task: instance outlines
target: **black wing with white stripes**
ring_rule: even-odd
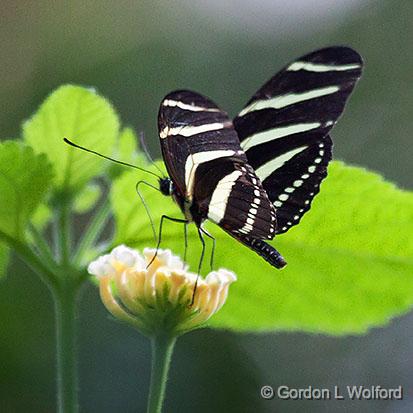
[[[234,120],[234,126],[250,164],[255,170],[267,193],[277,210],[277,233],[282,233],[299,222],[303,214],[309,209],[313,197],[318,193],[320,184],[327,174],[327,165],[331,158],[332,143],[328,133],[336,123],[355,84],[361,75],[362,60],[358,53],[348,47],[330,47],[313,52],[291,63],[267,82],[250,100]]]
[[[241,148],[238,136],[227,114],[219,109],[210,99],[191,91],[176,91],[167,95],[161,104],[159,114],[159,133],[162,151],[167,169],[181,197],[181,207],[186,214],[184,202],[186,202],[192,219],[198,224],[203,219],[207,218],[216,223],[236,238],[247,235],[253,238],[271,239],[275,236],[276,223],[275,210],[253,169],[248,163],[244,152]]]
[[[161,103],[158,116],[158,127],[162,153],[168,172],[180,194],[190,199],[192,195],[194,173],[197,167],[199,156],[204,161],[208,156],[214,160],[219,154],[223,156],[234,153],[234,151],[241,150],[239,140],[228,115],[217,107],[210,99],[191,91],[181,90],[169,93]]]

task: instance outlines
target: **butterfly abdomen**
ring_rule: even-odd
[[[236,237],[239,241],[250,248],[270,264],[278,269],[285,267],[287,263],[279,252],[275,248],[268,244],[264,241],[260,239],[253,238],[247,237]]]

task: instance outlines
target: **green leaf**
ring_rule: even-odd
[[[334,334],[361,333],[371,327],[386,324],[390,318],[408,311],[413,303],[413,193],[399,189],[376,174],[360,168],[347,166],[339,162],[333,162],[329,169],[329,174],[312,206],[300,224],[272,242],[282,252],[289,265],[282,271],[275,270],[254,253],[238,243],[216,226],[209,223],[208,228],[217,239],[216,266],[229,268],[237,274],[238,280],[231,288],[227,304],[211,321],[211,326],[242,331],[260,331],[293,330]],[[111,196],[117,226],[116,243],[124,242],[139,249],[155,245],[146,214],[135,193],[136,180],[149,179],[143,173],[126,173],[114,183]],[[183,217],[173,201],[148,188],[145,192],[147,203],[158,226],[161,214]],[[162,247],[171,249],[178,254],[183,251],[183,225],[165,222]],[[189,233],[189,261],[193,270],[199,261],[200,245],[193,227]],[[207,240],[208,247],[206,263],[209,258],[211,243]],[[205,264],[203,274],[209,271]]]
[[[0,244],[0,276],[5,275],[9,261],[9,249],[5,244],[1,243]]]
[[[56,171],[56,180],[55,185],[62,190],[72,190],[82,185],[102,172],[103,167],[109,163],[96,156],[68,146],[62,141],[65,137],[79,144],[103,154],[112,154],[118,133],[119,123],[117,115],[109,102],[100,96],[93,90],[78,86],[67,85],[59,88],[50,95],[31,119],[25,122],[23,129],[24,138],[34,149],[36,153],[46,153]]]
[[[39,204],[37,208],[33,214],[31,218],[31,222],[37,229],[42,230],[51,219],[52,217],[52,212],[46,203],[41,203],[43,204]]]
[[[138,154],[138,149],[137,138],[135,133],[133,129],[129,127],[125,127],[120,134],[119,139],[118,152],[120,160],[131,163],[136,162]]]
[[[140,165],[146,168],[148,167],[148,162],[143,152],[139,149],[137,136],[132,128],[126,127],[121,132],[119,136],[118,145],[116,153],[116,159],[134,165]],[[114,163],[112,163],[109,168],[108,175],[112,180],[116,178],[123,173],[129,169],[124,166]]]
[[[73,208],[76,213],[81,214],[85,213],[95,206],[101,194],[101,189],[99,185],[91,183],[85,186],[80,193],[76,196]]]
[[[136,191],[136,185],[138,181],[144,181],[149,183],[157,188],[159,184],[150,175],[140,171],[131,171],[125,173],[113,182],[110,195],[116,221],[115,236],[114,244],[118,244],[123,242],[134,243],[153,241],[153,234],[148,215]],[[172,201],[170,197],[166,197],[160,194],[160,192],[144,184],[140,186],[140,191],[150,211],[152,218],[158,223],[161,215],[166,214],[180,217],[181,213],[178,207]],[[148,165],[147,169],[155,173],[159,173],[153,165]],[[162,163],[157,164],[164,170]]]
[[[49,189],[53,176],[53,170],[45,155],[36,155],[31,148],[19,142],[11,141],[7,141],[0,144],[0,231],[10,236],[15,239],[23,240],[26,225],[31,216],[35,211]]]

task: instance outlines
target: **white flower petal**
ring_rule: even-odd
[[[217,271],[213,271],[208,274],[205,280],[206,282],[210,284],[215,282],[221,284],[229,284],[237,280],[237,279],[236,275],[232,272],[225,269],[220,269]]]
[[[197,277],[199,276],[197,274],[190,272],[186,272],[186,276],[190,282],[194,284],[198,278],[198,285],[200,285],[200,283],[204,283],[205,282],[201,276]]]
[[[90,263],[88,267],[88,271],[89,273],[98,277],[109,275],[113,275],[115,274],[115,270],[110,263],[110,255],[103,255],[96,260]]]
[[[137,269],[141,269],[143,267],[144,263],[143,257],[136,251],[124,245],[120,245],[112,250],[111,254],[111,258],[121,263],[126,267],[137,267]]]
[[[156,249],[152,248],[144,248],[143,253],[144,257],[146,258],[147,262],[150,262],[155,254],[156,253]],[[163,250],[158,250],[158,254],[159,256],[159,252]]]
[[[168,248],[167,250],[159,249],[156,256],[160,263],[160,267],[164,268],[165,270],[165,266],[169,271],[178,270],[186,270],[188,267],[180,258],[179,256],[173,255],[171,251]],[[150,248],[144,248],[143,254],[149,264],[156,252],[156,249]]]

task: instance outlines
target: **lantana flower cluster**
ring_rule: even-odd
[[[100,257],[89,265],[88,272],[98,278],[102,301],[108,310],[117,318],[133,325],[148,336],[164,333],[176,335],[199,327],[221,308],[225,302],[228,294],[229,285],[236,280],[235,274],[225,269],[210,272],[204,279],[196,274],[188,271],[188,266],[177,256],[172,254],[171,250],[158,250],[147,248],[143,250],[143,256],[137,251],[126,246],[120,245],[107,254]]]

